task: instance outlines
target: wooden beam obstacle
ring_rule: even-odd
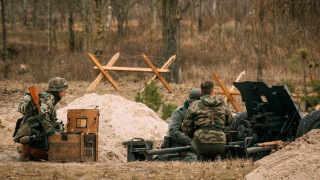
[[[223,91],[225,95],[226,95],[230,102],[237,112],[241,112],[242,111],[240,107],[232,96],[230,92],[226,86],[223,82],[219,77],[217,73],[213,73],[213,75],[215,79]]]
[[[108,73],[108,71],[119,71],[136,72],[140,72],[155,73],[155,75],[148,83],[148,84],[157,77],[159,78],[162,83],[163,83],[170,93],[173,93],[173,90],[168,83],[164,78],[161,73],[170,73],[170,71],[168,68],[172,63],[174,60],[176,56],[174,55],[171,57],[169,59],[163,66],[161,69],[157,69],[148,57],[144,54],[142,55],[144,59],[150,68],[127,67],[121,67],[113,66],[113,65],[117,60],[119,57],[120,53],[117,53],[114,55],[106,66],[102,66],[94,55],[90,53],[88,53],[89,56],[96,66],[92,68],[97,69],[99,69],[101,72],[88,88],[88,92],[92,92],[96,85],[100,82],[104,75],[105,76],[106,76],[109,81],[114,87],[116,90],[120,91],[120,88]]]

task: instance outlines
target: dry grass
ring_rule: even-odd
[[[136,179],[134,180],[143,179],[244,179],[244,176],[255,168],[254,164],[251,161],[237,160],[231,161],[221,161],[205,163],[199,162],[188,163],[184,162],[141,162],[119,163],[61,163],[39,162],[8,162],[0,163],[0,174],[2,174],[1,179]]]

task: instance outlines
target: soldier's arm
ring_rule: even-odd
[[[182,125],[182,129],[183,131],[188,137],[193,138],[193,129],[194,125],[193,114],[191,110],[189,109],[187,112],[186,119],[183,123]]]
[[[51,109],[53,106],[53,99],[42,99],[41,102],[40,110],[39,115],[39,121],[43,127],[48,137],[49,136],[54,134],[54,128],[51,123],[50,116],[52,109]]]
[[[169,134],[173,141],[178,142],[182,145],[186,145],[190,144],[191,140],[190,138],[183,133],[181,128],[183,121],[185,117],[185,112],[183,109],[183,107],[181,107],[177,109],[172,113],[169,124]]]
[[[226,108],[226,126],[230,126],[233,122],[233,117],[230,109],[227,105]]]

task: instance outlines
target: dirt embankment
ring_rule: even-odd
[[[293,179],[297,180],[306,179],[319,179],[320,175],[320,130],[316,129],[309,132],[288,145],[283,149],[272,154],[256,162],[259,167],[246,176],[247,180],[264,179]]]
[[[63,120],[65,125],[67,118],[67,111],[70,109],[91,109],[98,108],[100,116],[99,117],[99,161],[107,161],[126,162],[126,149],[122,144],[122,142],[131,140],[133,137],[137,137],[158,142],[160,142],[166,134],[168,126],[167,123],[160,119],[156,113],[145,105],[141,103],[137,103],[118,96],[108,94],[100,95],[92,93],[93,94],[87,94],[77,99],[64,108],[58,110],[57,113],[58,119]]]

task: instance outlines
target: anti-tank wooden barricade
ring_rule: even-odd
[[[143,58],[146,62],[150,68],[146,68],[128,67],[123,67],[113,66],[113,65],[117,60],[118,59],[120,54],[116,53],[111,59],[106,66],[102,66],[94,55],[90,53],[88,53],[89,56],[96,66],[95,65],[94,69],[99,69],[101,72],[88,88],[88,92],[92,92],[96,85],[100,82],[104,75],[105,76],[106,76],[109,81],[113,86],[116,90],[120,91],[120,88],[112,78],[109,74],[108,71],[117,71],[138,72],[142,72],[155,73],[155,75],[149,83],[157,77],[159,78],[162,83],[163,83],[170,93],[173,93],[173,90],[165,79],[162,75],[162,73],[169,73],[170,71],[168,68],[172,63],[175,59],[176,56],[174,55],[165,63],[161,69],[157,69],[148,57],[144,54],[142,54]]]

